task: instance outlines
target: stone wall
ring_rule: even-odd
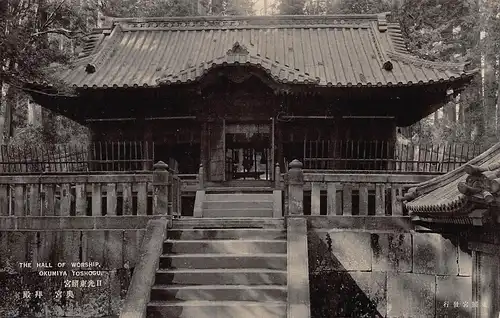
[[[320,217],[310,223],[308,232],[312,318],[326,317],[470,317],[474,306],[472,294],[472,258],[465,238],[457,233],[443,234],[428,232],[418,232],[403,218],[387,218],[372,222],[370,227],[364,226],[357,222],[344,221],[340,226],[328,226],[329,222],[322,222],[327,226],[321,226]]]
[[[66,229],[51,230],[48,218],[24,217],[10,217],[0,218],[0,317],[49,317],[53,318],[66,317],[114,317],[118,315],[123,304],[136,262],[147,222],[154,216],[103,217],[52,217],[50,224],[58,225],[65,224]]]
[[[132,273],[132,269],[100,270],[100,276],[73,277],[70,273],[66,277],[41,276],[38,271],[8,272],[0,270],[0,317],[21,317],[25,318],[44,317],[58,318],[67,317],[117,317],[123,304]],[[94,286],[80,287],[67,286],[67,280],[71,283],[76,280],[78,284],[93,282]],[[96,282],[101,279],[101,283]]]

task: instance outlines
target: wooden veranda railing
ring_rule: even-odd
[[[426,181],[434,177],[434,174],[395,174],[383,173],[369,174],[361,173],[309,172],[303,169],[299,161],[295,160],[289,165],[289,169],[285,176],[285,186],[284,190],[285,212],[291,214],[296,213],[308,215],[337,215],[350,216],[354,215],[367,216],[371,215],[378,216],[402,216],[408,214],[399,198],[403,195],[403,190],[414,184]]]
[[[0,175],[0,216],[117,216],[150,215],[158,214],[155,202],[159,194],[154,192],[155,184],[154,175],[158,170],[152,172],[112,174],[65,174],[55,173],[39,175]],[[165,197],[168,203],[168,215],[181,214],[181,181],[174,171],[167,169],[167,181],[159,185],[167,188]]]
[[[305,140],[303,146],[303,156],[301,160],[305,169],[324,170],[374,170],[416,172],[431,172],[444,173],[455,169],[464,164],[482,152],[481,147],[475,144],[441,144],[437,145],[425,144],[406,144],[383,141],[325,140]]]

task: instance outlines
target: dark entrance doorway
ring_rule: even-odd
[[[274,180],[274,175],[273,166],[275,161],[274,144],[274,124],[273,120],[261,121],[238,121],[223,120],[209,123],[207,130],[208,139],[206,145],[207,152],[206,161],[208,181],[217,183],[234,181],[237,185],[239,180],[256,181],[270,181]]]
[[[227,181],[234,180],[265,180],[269,181],[273,179],[273,164],[274,160],[273,143],[273,128],[272,122],[257,122],[253,123],[243,122],[237,123],[227,123],[225,131],[225,175]]]

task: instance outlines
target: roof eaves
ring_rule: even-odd
[[[428,213],[432,215],[442,213],[446,215],[454,215],[463,211],[467,208],[469,201],[467,197],[463,195],[459,195],[454,199],[445,203],[437,203],[429,202],[425,204],[418,203],[413,205],[411,202],[406,204],[407,209],[413,213],[421,214],[421,213],[425,214]]]
[[[411,217],[411,221],[414,222],[436,223],[441,224],[452,224],[469,225],[473,225],[473,219],[467,216],[453,217],[449,217],[423,216],[416,215]]]
[[[440,223],[451,224],[459,224],[466,225],[481,226],[492,221],[496,222],[499,220],[493,220],[491,215],[490,210],[483,208],[478,208],[472,204],[468,204],[466,208],[462,210],[462,213],[458,214],[445,213],[441,212],[427,213],[410,213],[410,217],[413,222]]]

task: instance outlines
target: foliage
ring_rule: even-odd
[[[118,17],[152,17],[175,16],[194,16],[199,14],[198,2],[190,0],[170,0],[166,1],[160,0],[106,0],[100,1],[94,0],[92,7],[102,12],[105,16]],[[232,0],[212,1],[211,6],[208,0],[199,1],[199,4],[204,12],[225,15],[253,15],[254,11],[253,7],[254,3],[252,0]]]
[[[103,1],[98,1],[99,3],[94,2],[93,5],[96,10],[100,10],[105,16],[118,17],[138,17],[142,16],[146,17],[161,16],[183,16],[196,15],[197,9],[196,1],[180,0],[171,0],[167,1],[151,0],[105,0]]]
[[[305,14],[306,12],[305,13],[306,0],[281,0],[277,6],[280,13],[280,14],[287,15],[296,15]]]
[[[65,52],[60,50],[59,40],[60,36],[71,38],[75,38],[82,35],[85,30],[81,13],[77,12],[71,2],[47,0],[5,0],[0,2],[0,48],[0,80],[11,85],[20,86],[24,81],[41,80],[46,80],[49,74],[46,70],[46,66],[68,62],[69,56]]]

